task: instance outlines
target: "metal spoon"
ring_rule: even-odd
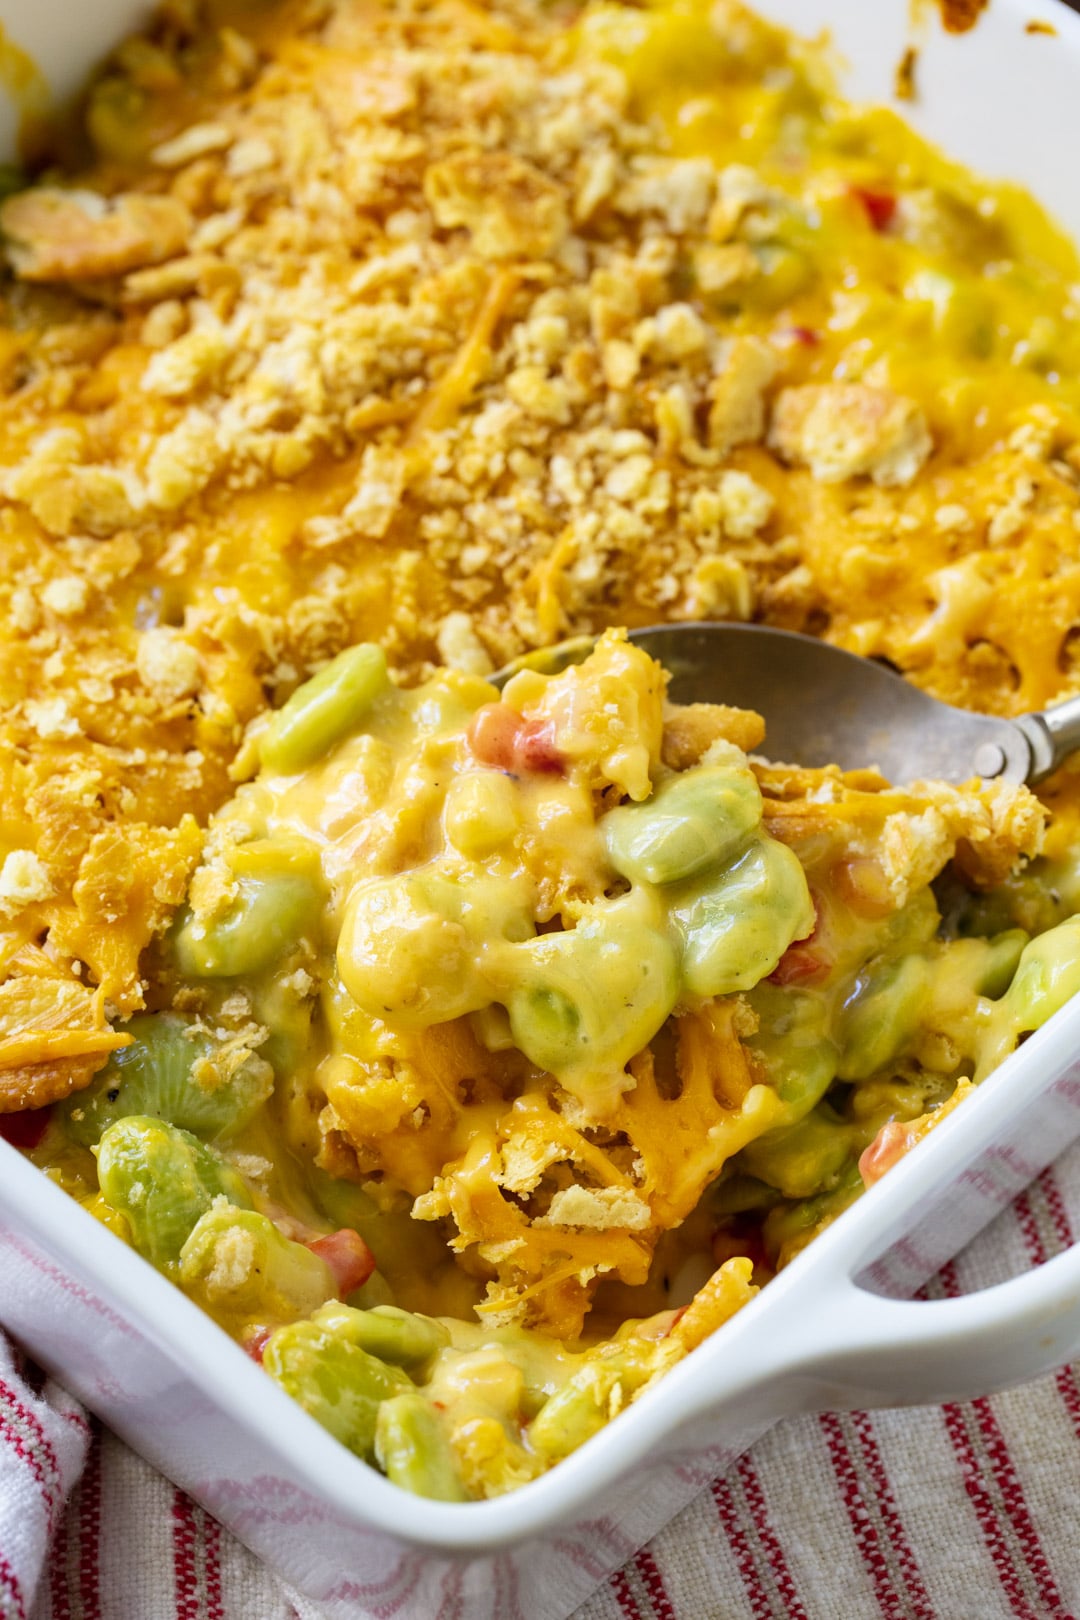
[[[763,752],[772,760],[814,767],[834,763],[846,769],[877,766],[887,779],[900,785],[923,777],[961,783],[973,777],[1015,783],[1040,781],[1080,746],[1080,697],[1013,720],[961,710],[936,700],[887,667],[808,636],[761,626],[726,621],[649,626],[631,631],[630,639],[671,671],[670,697],[678,703],[713,702],[754,709],[764,717],[767,729]],[[526,657],[494,678],[500,686],[514,669],[527,665],[553,671],[586,657],[594,642],[587,636]]]

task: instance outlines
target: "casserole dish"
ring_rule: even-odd
[[[58,1299],[66,1327],[48,1321],[47,1291],[31,1285],[33,1245],[13,1236],[8,1258],[15,1270],[5,1279],[11,1325],[32,1345],[77,1343],[84,1365],[67,1376],[124,1432],[142,1428],[150,1405],[173,1435],[156,1453],[216,1511],[326,1602],[380,1601],[386,1579],[399,1584],[388,1600],[401,1612],[429,1613],[470,1601],[473,1612],[513,1610],[513,1590],[528,1613],[564,1611],[584,1594],[563,1585],[555,1599],[536,1551],[488,1565],[476,1555],[508,1546],[596,1500],[605,1479],[623,1478],[633,1457],[658,1437],[674,1448],[691,1421],[707,1441],[700,1466],[710,1467],[748,1441],[770,1416],[806,1403],[940,1397],[964,1392],[945,1376],[958,1357],[981,1386],[1036,1370],[1011,1353],[1032,1343],[1051,1364],[1067,1350],[1076,1306],[1069,1265],[1060,1263],[1040,1277],[976,1302],[943,1309],[872,1304],[849,1288],[854,1275],[871,1267],[875,1288],[898,1291],[945,1256],[932,1225],[893,1253],[890,1246],[935,1176],[949,1182],[949,1169],[968,1172],[971,1207],[947,1218],[954,1246],[1009,1187],[1009,1174],[990,1175],[995,1164],[1017,1169],[1012,1106],[995,1113],[980,1099],[981,1138],[975,1125],[938,1133],[953,1149],[921,1155],[922,1179],[907,1172],[855,1222],[840,1223],[824,1242],[836,1279],[833,1295],[822,1272],[801,1261],[732,1334],[672,1381],[679,1398],[650,1397],[641,1403],[642,1422],[615,1427],[611,1444],[592,1447],[570,1466],[568,1478],[524,1493],[520,1506],[497,1502],[475,1510],[407,1509],[310,1432],[292,1410],[278,1420],[243,1362],[229,1362],[214,1331],[174,1315],[175,1301],[155,1292],[129,1256],[102,1251],[102,1265],[113,1274],[122,1312],[104,1296],[97,1264],[79,1261],[81,1295]],[[1034,1074],[1054,1092],[1045,1112],[1046,1142],[1029,1141],[1020,1171],[1032,1170],[1071,1134],[1065,1019],[1028,1045],[985,1094],[1031,1102]],[[648,1509],[636,1504],[637,1486],[621,1483],[608,1516],[625,1520],[631,1538],[649,1533],[698,1477],[685,1450],[651,1481]],[[236,1445],[227,1480],[213,1472],[222,1453],[221,1379],[231,1383],[237,1413],[270,1413],[278,1456],[233,1425]],[[54,1251],[42,1274],[61,1284],[55,1258],[61,1230],[79,1231],[68,1206],[61,1212],[27,1189],[20,1166],[10,1176],[12,1209],[42,1211],[39,1240]],[[397,1556],[377,1535],[394,1530],[475,1560],[467,1572]],[[183,1347],[192,1387],[172,1383],[162,1373],[177,1351],[154,1363],[154,1346],[167,1340]],[[770,1363],[755,1332],[772,1346],[797,1343],[798,1349],[777,1359],[766,1385],[753,1394],[738,1370],[743,1356],[756,1384]],[[797,1339],[780,1312],[809,1317],[812,1302],[815,1326]],[[920,1367],[925,1383],[906,1383],[889,1355],[894,1342],[904,1368]],[[346,1537],[351,1541],[348,1581],[327,1584],[326,1571],[341,1568]],[[311,1482],[337,1476],[336,1495],[320,1502]],[[300,1522],[299,1545],[286,1547],[280,1526]],[[128,1340],[120,1386],[114,1333]],[[93,1327],[76,1319],[74,1297],[98,1317]],[[146,1331],[147,1311],[154,1320],[141,1362],[135,1348]],[[990,1362],[974,1354],[980,1339],[993,1341]],[[624,1556],[628,1546],[613,1536],[610,1563]],[[183,1429],[180,1457],[171,1454],[172,1438]],[[701,1407],[716,1408],[716,1421],[707,1423]],[[594,1561],[587,1583],[604,1573]]]

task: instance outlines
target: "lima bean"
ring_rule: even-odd
[[[774,970],[785,950],[794,940],[808,936],[814,926],[815,914],[803,869],[794,852],[763,833],[726,869],[689,884],[677,894],[670,913],[681,946],[681,978],[692,995],[707,998],[751,989]]]
[[[536,1064],[569,1085],[617,1072],[653,1038],[675,1006],[679,990],[676,957],[668,940],[641,918],[631,896],[612,903],[579,921],[573,930],[541,936],[515,948],[514,984],[505,1000],[516,1045]]]
[[[840,1213],[866,1190],[858,1169],[857,1161],[853,1159],[842,1171],[834,1186],[809,1198],[779,1204],[767,1213],[762,1229],[767,1251],[774,1254],[787,1248],[789,1253],[802,1246],[817,1229]]]
[[[1005,993],[1015,974],[1024,950],[1030,937],[1026,931],[1020,928],[1013,928],[1000,933],[986,942],[986,953],[976,988],[979,994],[995,1000]]]
[[[237,897],[222,915],[203,921],[186,909],[179,918],[173,937],[176,960],[181,974],[196,978],[231,977],[256,974],[271,966],[316,925],[323,902],[322,886],[312,872],[284,871],[242,875],[237,881]]]
[[[419,1496],[441,1501],[463,1501],[465,1496],[449,1442],[436,1413],[427,1399],[416,1391],[392,1396],[380,1404],[376,1420],[375,1454],[378,1464],[391,1481]]]
[[[385,653],[375,644],[363,643],[345,650],[294,692],[282,708],[273,715],[260,740],[260,756],[265,769],[290,775],[305,769],[324,756],[347,735],[358,728],[377,699],[390,689]]]
[[[837,1072],[841,1079],[852,1081],[863,1080],[883,1069],[897,1057],[915,1036],[930,984],[930,966],[922,954],[913,954],[882,964],[874,965],[857,979],[855,992],[848,1002],[841,1023],[841,1056]]]
[[[763,799],[751,770],[729,765],[703,765],[666,779],[644,803],[618,807],[603,817],[600,828],[613,868],[632,882],[668,884],[692,877],[705,868],[723,863],[732,858],[761,820]]]
[[[854,1138],[852,1126],[839,1118],[827,1104],[821,1103],[795,1125],[768,1132],[744,1148],[740,1156],[740,1163],[750,1175],[775,1188],[787,1198],[801,1199],[814,1196],[835,1186],[851,1158]]]
[[[994,1006],[990,1024],[980,1046],[979,1061],[975,1079],[980,1080],[1011,1051],[1022,1034],[1039,1029],[1080,990],[1080,916],[1075,916],[1031,940],[1025,947],[1009,989]]]
[[[201,1085],[191,1072],[198,1060],[212,1059],[219,1046],[210,1034],[193,1028],[189,1021],[173,1013],[139,1014],[124,1027],[134,1038],[133,1044],[116,1052],[86,1091],[77,1094],[65,1107],[65,1124],[71,1138],[88,1146],[95,1145],[113,1120],[134,1115],[155,1117],[212,1140],[229,1136],[244,1126],[271,1094],[274,1073],[262,1058],[251,1053],[236,1071],[220,1084]]]
[[[285,1322],[308,1316],[337,1293],[337,1282],[328,1264],[308,1248],[285,1237],[265,1215],[217,1203],[199,1218],[180,1251],[180,1280],[185,1290],[198,1297],[214,1314],[232,1314]]]
[[[97,1151],[98,1178],[104,1200],[126,1218],[135,1248],[160,1268],[178,1260],[185,1241],[201,1216],[221,1197],[242,1208],[250,1207],[246,1184],[236,1172],[194,1136],[163,1121],[146,1116],[135,1116],[115,1121],[106,1128]]]
[[[1080,916],[1070,919],[1029,942],[1022,951],[1014,977],[1004,998],[1019,1033],[1041,1028],[1080,988]]]
[[[600,1429],[657,1370],[656,1347],[651,1341],[631,1338],[622,1342],[617,1349],[601,1351],[588,1357],[585,1364],[570,1380],[547,1399],[530,1426],[529,1437],[533,1449],[547,1461],[555,1462],[570,1454]]]
[[[785,1105],[784,1123],[792,1124],[803,1117],[822,1097],[836,1076],[839,1052],[831,1036],[828,1004],[821,995],[791,986],[781,986],[763,982],[750,993],[750,1004],[759,1019],[758,1029],[747,1041],[751,1049],[764,1063],[770,1084]]]
[[[556,1462],[569,1455],[604,1427],[608,1419],[595,1390],[587,1385],[570,1382],[549,1397],[529,1427],[529,1440],[533,1449],[548,1462]]]
[[[298,1404],[353,1453],[373,1462],[378,1408],[382,1401],[414,1389],[408,1377],[396,1367],[388,1366],[338,1334],[312,1321],[295,1323],[278,1329],[267,1342],[261,1365]]]
[[[345,1341],[355,1345],[384,1362],[413,1370],[421,1367],[450,1342],[449,1331],[436,1319],[388,1305],[380,1305],[370,1309],[357,1309],[341,1304],[329,1304],[318,1311],[314,1318],[317,1323]]]

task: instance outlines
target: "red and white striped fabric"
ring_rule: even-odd
[[[0,1620],[29,1620],[40,1573],[48,1557],[51,1542],[65,1514],[65,1501],[83,1470],[91,1428],[81,1409],[66,1393],[48,1382],[38,1391],[6,1339],[0,1333]]]
[[[591,1598],[577,1620],[1080,1620],[1080,1371],[1068,1369],[997,1398],[917,1411],[804,1418],[778,1426]],[[88,1448],[86,1422],[63,1393],[47,1385],[38,1395],[18,1378],[9,1352],[0,1349],[0,1620],[321,1620],[316,1608],[281,1585],[209,1517],[106,1433],[93,1432]],[[939,1296],[983,1287],[1054,1255],[1080,1233],[1080,1144],[1048,1172],[927,1290]],[[62,1517],[59,1508],[86,1454],[82,1477]],[[48,1529],[60,1519],[46,1557]]]

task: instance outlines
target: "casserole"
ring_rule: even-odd
[[[868,1355],[868,1372],[866,1372],[866,1381],[860,1384],[860,1394],[864,1399],[867,1394],[879,1389],[879,1382],[890,1369],[883,1373],[881,1367],[874,1368],[874,1342],[879,1332],[883,1338],[893,1332],[902,1333],[898,1318],[892,1315],[892,1321],[898,1326],[892,1329],[892,1324],[882,1317],[882,1309],[878,1306],[878,1313],[874,1318],[873,1323],[866,1328],[866,1340],[861,1347]],[[461,1545],[478,1545],[489,1537],[493,1543],[502,1537],[515,1535],[515,1521],[511,1512],[506,1510],[502,1518],[502,1524],[499,1523],[499,1516],[488,1514],[485,1507],[483,1513],[491,1523],[482,1523],[478,1520],[474,1521],[473,1526],[469,1531],[461,1530]],[[874,1227],[870,1215],[865,1215],[858,1224],[856,1244],[858,1248],[848,1256],[853,1260],[860,1260],[882,1259],[875,1256],[869,1251],[864,1252],[866,1244],[873,1237]],[[1028,1053],[1040,1053],[1042,1060],[1048,1065],[1054,1081],[1062,1078],[1056,1070],[1056,1052],[1052,1047],[1050,1051],[1044,1040],[1032,1040],[1021,1056],[1027,1057]],[[782,1280],[777,1295],[777,1301],[794,1296],[798,1300],[797,1278],[806,1276],[806,1266],[798,1270],[793,1269],[789,1274],[789,1280]],[[1052,1274],[1052,1278],[1043,1278],[1040,1287],[1031,1294],[1030,1303],[1041,1309],[1047,1309],[1049,1302],[1049,1297],[1046,1293],[1052,1281],[1061,1275],[1061,1266]],[[996,1374],[983,1367],[984,1378],[992,1375],[1007,1375],[1007,1367],[1003,1365],[1007,1360],[1006,1352],[1009,1347],[1009,1342],[1006,1335],[1001,1335],[996,1341],[996,1348],[1001,1354],[1001,1361],[997,1366]],[[978,1309],[967,1309],[967,1317],[960,1317],[961,1322],[967,1322],[968,1327],[983,1327],[994,1317],[987,1317],[982,1313],[990,1308],[984,1304]],[[541,1521],[545,1510],[542,1504],[551,1498],[551,1489],[545,1497],[537,1492],[533,1492],[533,1502],[539,1499],[539,1506],[536,1510],[536,1519],[529,1521],[518,1518],[517,1525],[518,1534],[530,1523],[538,1525]],[[428,1508],[424,1513],[424,1517],[431,1528],[431,1536],[440,1536],[439,1521],[446,1519],[442,1510],[434,1510]],[[746,1420],[747,1425],[753,1428],[753,1422],[761,1422],[761,1413],[756,1412],[756,1405],[751,1401],[742,1401],[742,1415]],[[589,1485],[589,1469],[585,1465],[585,1457],[580,1468],[574,1464],[575,1472],[571,1476],[578,1481],[578,1488],[592,1489]],[[798,1366],[795,1370],[795,1383],[799,1376],[805,1383],[814,1367],[815,1359],[812,1353],[810,1362],[798,1362]],[[678,1409],[673,1402],[670,1411],[670,1416],[674,1422],[686,1422],[691,1412],[691,1406],[684,1406]],[[942,1350],[941,1332],[933,1336],[938,1342],[938,1348],[946,1359],[957,1350],[957,1344],[954,1340]],[[403,1516],[403,1508],[388,1507],[389,1519],[383,1523],[401,1523]],[[581,1500],[581,1497],[573,1497],[573,1486],[563,1486],[563,1501],[567,1507],[572,1507],[574,1500]],[[497,1570],[497,1575],[501,1575],[507,1581],[518,1578],[517,1567],[508,1567],[503,1570]],[[850,1372],[850,1362],[845,1361],[845,1356],[840,1356],[839,1361],[833,1363],[834,1372]],[[372,1520],[378,1520],[382,1516],[377,1503],[377,1492],[372,1492],[371,1497],[372,1506],[371,1511]],[[656,1414],[658,1397],[645,1402],[641,1406],[641,1411]],[[687,1377],[683,1377],[682,1382],[677,1382],[677,1386],[687,1393],[687,1384],[691,1388],[695,1387],[695,1380],[690,1379],[690,1369],[687,1369]],[[16,1315],[10,1318],[17,1330],[34,1341],[34,1336],[28,1334]],[[536,1598],[533,1591],[529,1591],[528,1598],[529,1612],[537,1612],[536,1607]],[[857,1328],[853,1328],[848,1337],[857,1347],[860,1336]],[[766,1331],[771,1336],[775,1334],[780,1325],[775,1316],[774,1323]],[[644,1423],[637,1427],[642,1437],[647,1437],[649,1430],[649,1425]],[[329,1457],[325,1459],[331,1468],[342,1468],[346,1465],[338,1458],[337,1463],[330,1463]],[[427,1591],[423,1600],[428,1608],[423,1612],[431,1612],[431,1597]],[[942,1127],[941,1140],[954,1140],[955,1132],[947,1134]],[[890,1274],[879,1266],[877,1275],[879,1282]],[[730,1443],[738,1443],[746,1434],[731,1434]],[[1057,1132],[1057,1140],[1062,1140],[1060,1124],[1057,1118],[1053,1125]],[[932,1346],[928,1346],[928,1366],[933,1368],[933,1356],[931,1352]],[[451,1535],[448,1520],[444,1535],[451,1541],[456,1538]],[[314,1459],[318,1454],[313,1440],[309,1453]],[[313,1536],[308,1536],[308,1549],[311,1550],[317,1538]],[[453,1596],[453,1581],[450,1581],[447,1591],[447,1599]],[[657,1420],[663,1424],[665,1420],[661,1410],[661,1417],[654,1416],[653,1424],[655,1428]],[[594,1448],[593,1456],[604,1455],[601,1447]],[[216,1497],[210,1497],[218,1511],[222,1511]],[[1028,1072],[1033,1064],[1025,1063],[1023,1071],[1027,1077]],[[1026,1327],[1022,1327],[1022,1336],[1030,1332],[1030,1323]],[[926,1163],[931,1162],[931,1156],[927,1149],[924,1157]],[[980,1110],[988,1114],[988,1106],[984,1106],[980,1099]],[[816,1395],[821,1396],[821,1379],[819,1379]],[[945,1393],[941,1386],[934,1388],[934,1393]],[[849,1220],[844,1229],[855,1231]],[[826,1357],[826,1372],[821,1372],[821,1367],[817,1367],[822,1377],[826,1375],[828,1363]],[[1062,1341],[1057,1339],[1055,1349],[1059,1351]],[[831,1315],[831,1312],[819,1312],[819,1320],[824,1315]],[[780,1306],[778,1301],[776,1305],[771,1308],[779,1312]],[[757,1317],[749,1317],[745,1320],[759,1320],[760,1311]],[[863,1210],[870,1210],[873,1205],[863,1205]],[[588,1465],[593,1469],[602,1464],[592,1463]],[[741,1332],[740,1339],[746,1331],[740,1323]],[[196,1427],[191,1426],[191,1435],[196,1434]],[[198,1351],[193,1350],[194,1359],[198,1359]],[[133,1378],[133,1383],[138,1383],[138,1373]],[[882,1203],[879,1198],[877,1207],[881,1211]],[[837,1243],[832,1243],[832,1251],[836,1251]],[[147,1287],[146,1294],[147,1299],[152,1298]],[[729,1352],[731,1357],[736,1352],[732,1347]],[[591,1478],[596,1483],[596,1473],[592,1473]],[[949,1338],[949,1333],[946,1329],[943,1338]],[[698,1371],[698,1388],[701,1381],[701,1375]],[[483,1571],[479,1571],[479,1578],[484,1579]],[[737,1341],[730,1339],[729,1343],[733,1346]],[[121,1268],[118,1267],[117,1276],[121,1276]],[[286,1425],[282,1430],[282,1434],[288,1431]],[[627,1431],[627,1427],[623,1426],[622,1435]],[[619,1454],[619,1450],[615,1449],[615,1459]],[[875,1348],[881,1349],[881,1340]],[[476,1570],[470,1578],[476,1578]],[[840,1255],[845,1253],[840,1246]],[[18,1294],[13,1294],[13,1298],[18,1299]],[[162,1306],[162,1302],[157,1301],[157,1306]],[[892,1207],[887,1200],[886,1207]],[[608,1466],[612,1460],[609,1455]],[[1003,1146],[999,1141],[999,1150]],[[222,1357],[222,1366],[226,1365]],[[504,1587],[504,1596],[508,1589]],[[235,1521],[235,1514],[230,1521]],[[500,1590],[495,1585],[495,1592]],[[938,1162],[938,1158],[934,1158],[934,1162]],[[838,1224],[836,1230],[841,1231]],[[940,1363],[937,1371],[941,1371]],[[258,1397],[262,1404],[262,1396]],[[521,1575],[521,1579],[525,1579],[525,1575]],[[1009,1072],[1015,1072],[1015,1067]],[[907,1165],[904,1172],[907,1174]],[[611,1434],[616,1434],[614,1429]],[[18,1306],[12,1308],[18,1310]],[[224,1516],[230,1516],[227,1512]]]

